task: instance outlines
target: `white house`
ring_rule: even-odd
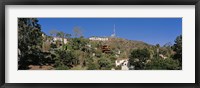
[[[124,64],[127,63],[128,63],[128,59],[124,59],[120,60],[116,60],[115,63],[116,67]],[[127,65],[128,64],[126,64],[126,65]]]
[[[164,59],[168,58],[162,54],[159,54],[160,57]]]
[[[61,41],[62,43],[62,38],[60,37],[53,37],[53,39],[51,40],[47,40],[51,42],[51,43],[55,43],[57,41]],[[64,44],[68,43],[67,42],[67,39],[65,37],[64,39]],[[41,34],[43,35],[41,36],[45,38],[47,36],[45,34]]]
[[[115,61],[116,67],[119,66],[121,66],[121,70],[129,70],[128,65],[128,59],[124,59],[120,60],[117,60]]]
[[[53,37],[53,41],[51,41],[55,43],[57,41],[62,41],[62,38],[58,37]],[[67,39],[65,37],[64,39],[64,44],[68,43],[67,42]]]

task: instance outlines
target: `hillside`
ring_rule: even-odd
[[[114,52],[120,51],[120,58],[128,58],[129,55],[132,50],[137,49],[147,48],[153,46],[151,45],[141,41],[131,40],[129,40],[121,38],[109,38],[109,41],[90,41],[89,43],[93,45],[95,47],[100,49],[100,47],[98,46],[103,45],[108,45],[112,51],[116,51]],[[96,43],[96,47],[95,45]]]

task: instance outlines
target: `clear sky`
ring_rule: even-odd
[[[65,32],[66,33],[73,34],[73,28],[77,26],[78,27],[80,27],[83,31],[83,35],[86,39],[92,36],[103,36],[101,37],[109,36],[113,33],[114,25],[115,23],[116,36],[122,38],[124,38],[130,40],[136,40],[145,42],[149,44],[154,44],[152,45],[158,44],[163,45],[169,42],[173,44],[176,37],[182,34],[182,18],[38,18],[39,20],[39,24],[41,24],[42,30],[44,32],[48,35],[50,30],[54,29]]]

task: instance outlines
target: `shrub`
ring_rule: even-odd
[[[89,62],[87,66],[88,68],[86,69],[91,70],[98,70],[99,68],[99,67],[98,63],[93,62]]]
[[[176,70],[181,69],[179,66],[179,62],[176,60],[174,60],[171,58],[164,59],[160,58],[155,58],[150,61],[152,62],[147,63],[145,67],[145,69],[152,70]]]
[[[150,58],[150,51],[146,48],[142,49],[137,49],[132,51],[130,56],[129,57],[129,64],[133,66],[135,66],[136,71],[137,70],[142,69],[144,69],[146,60]]]
[[[111,59],[101,58],[98,60],[98,64],[99,64],[101,70],[110,70],[112,66],[112,64],[110,60]]]
[[[71,53],[73,52],[62,50],[57,50],[56,52],[55,65],[56,66],[62,66],[70,68],[73,67],[74,63],[75,65],[77,61],[78,62],[77,58],[75,58],[75,56]]]

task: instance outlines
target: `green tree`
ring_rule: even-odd
[[[99,67],[97,63],[90,62],[88,66],[88,70],[98,70]]]
[[[161,46],[158,44],[156,44],[156,47],[159,48]]]
[[[62,69],[69,69],[73,67],[75,65],[77,65],[78,59],[74,56],[73,52],[62,50],[57,50],[56,53],[55,64],[56,68],[64,67],[66,67]]]
[[[41,31],[41,27],[39,23],[38,25],[38,20],[35,18],[19,18],[18,21],[18,52],[19,50],[18,55],[19,59],[18,60],[18,69],[28,69],[28,65],[32,63],[36,63],[39,64],[41,58],[41,54],[40,51],[41,53],[42,41],[43,37],[42,36],[43,33]]]
[[[72,39],[71,40],[70,45],[72,45],[72,48],[75,50],[81,50],[85,47],[88,42],[88,40],[83,38],[74,38]]]
[[[160,49],[160,45],[158,44],[156,44],[156,58],[160,57],[159,56]]]
[[[173,58],[176,60],[178,60],[180,62],[180,66],[182,66],[182,35],[181,35],[177,37],[175,41],[175,43],[172,47],[175,52],[176,52]]]
[[[71,35],[72,34],[67,34],[66,32],[65,37],[65,38],[70,39]]]
[[[99,66],[101,70],[111,70],[112,64],[110,60],[111,59],[102,58],[101,57],[98,61]]]
[[[146,60],[150,58],[150,51],[146,48],[142,49],[137,49],[132,51],[130,56],[129,57],[129,64],[133,66],[135,66],[136,71],[137,70],[142,69],[144,69]]]
[[[151,60],[151,61],[145,65],[145,69],[150,70],[176,70],[180,69],[179,64],[180,63],[176,60],[174,60],[171,58],[164,59],[160,58],[154,58],[152,59]]]

